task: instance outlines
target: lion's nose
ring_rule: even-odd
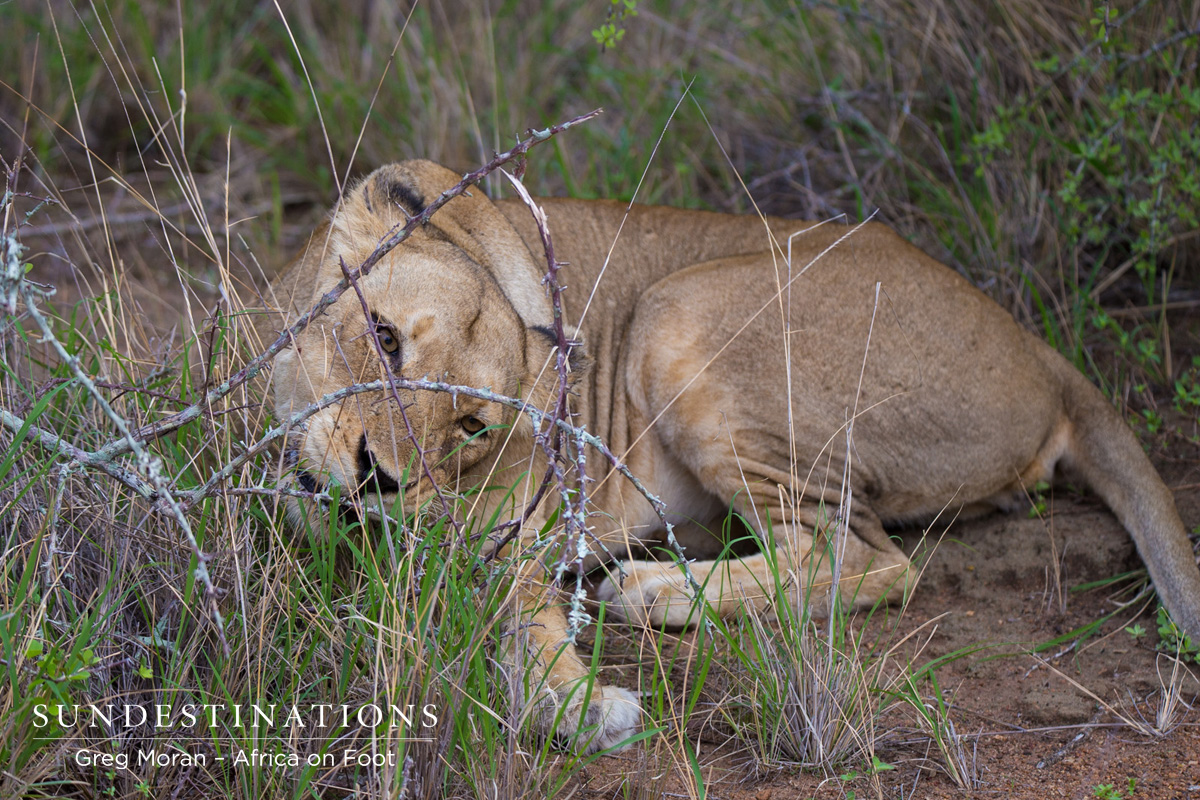
[[[360,441],[357,457],[358,477],[358,484],[365,491],[370,491],[375,483],[378,493],[399,492],[399,483],[381,467],[367,446],[365,436]]]

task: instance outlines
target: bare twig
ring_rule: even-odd
[[[0,275],[0,291],[5,309],[11,316],[16,314],[18,296],[47,342],[117,430],[119,436],[94,452],[84,452],[54,434],[0,408],[0,423],[17,432],[32,433],[39,443],[83,466],[99,468],[146,499],[154,500],[157,508],[172,517],[179,526],[197,563],[196,576],[202,585],[226,656],[230,653],[216,591],[207,568],[210,557],[201,550],[186,515],[186,509],[217,489],[249,457],[245,454],[230,461],[187,499],[175,497],[160,459],[145,448],[149,442],[174,431],[209,412],[213,405],[259,374],[273,357],[292,343],[295,336],[361,278],[443,206],[507,162],[524,157],[530,148],[600,113],[598,109],[549,128],[530,132],[528,136],[481,168],[467,174],[453,187],[449,188],[399,230],[380,243],[371,254],[275,340],[266,350],[250,360],[241,370],[206,391],[203,398],[180,411],[149,425],[134,430],[104,397],[99,386],[55,335],[52,327],[37,305],[48,293],[26,280],[22,258],[23,252],[13,220],[15,170],[10,168],[3,203],[4,220],[3,271]],[[114,459],[130,453],[136,458],[136,471],[118,466]],[[249,449],[255,453],[263,449],[261,442]]]
[[[575,487],[568,487],[565,472],[562,467],[564,440],[558,429],[543,441],[563,502],[563,512],[567,538],[574,543],[577,581],[568,626],[568,636],[573,640],[580,624],[590,619],[582,607],[582,565],[589,554],[586,501],[588,497],[585,447],[589,438],[585,430],[570,423],[568,401],[569,389],[570,349],[578,344],[567,337],[562,318],[562,289],[558,277],[562,264],[557,261],[544,210],[538,206],[520,181],[503,172],[533,216],[542,242],[548,269],[543,281],[549,290],[553,312],[553,331],[556,342],[556,369],[559,379],[557,403],[549,420],[552,426],[570,433],[566,438],[569,462],[574,465]],[[703,591],[690,569],[688,561],[665,514],[665,505],[651,495],[625,469],[624,473],[652,504],[666,530],[668,542],[676,555],[676,564],[683,572],[696,600],[703,598]],[[560,580],[565,573],[568,563],[563,554],[558,565],[556,578]],[[519,528],[507,533],[503,541],[507,543],[518,532]],[[611,465],[617,467],[618,461],[608,452]]]
[[[161,460],[146,449],[145,443],[134,438],[125,419],[115,411],[89,376],[82,368],[77,357],[67,351],[38,307],[44,293],[26,281],[22,274],[13,288],[23,299],[26,311],[41,331],[43,340],[48,343],[116,428],[136,458],[138,471],[146,478],[139,484],[149,483],[159,507],[175,520],[186,538],[190,550],[197,561],[195,573],[203,587],[225,656],[231,653],[225,634],[224,621],[217,602],[218,594],[207,567],[210,557],[202,551],[180,503],[174,496],[163,473]]]
[[[291,345],[294,337],[327,309],[350,288],[350,281],[344,279],[323,295],[312,308],[281,333],[271,345],[228,379],[213,387],[196,403],[164,419],[133,431],[132,439],[144,442],[159,438],[200,417],[208,407],[258,375],[277,354]],[[432,217],[433,213],[505,164],[525,155],[529,149],[568,129],[597,116],[602,111],[598,109],[546,129],[534,131],[509,150],[497,155],[486,165],[463,176],[459,183],[442,193],[419,214],[413,216],[402,228],[382,242],[351,274],[354,280],[362,279],[389,253]],[[111,458],[129,452],[126,441],[118,440],[96,452],[103,458]]]

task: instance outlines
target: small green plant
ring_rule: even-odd
[[[627,17],[637,16],[637,8],[638,0],[612,0],[607,12],[606,21],[592,31],[593,38],[600,47],[602,51],[616,46],[624,37],[625,29],[622,23]]]
[[[883,772],[891,771],[896,769],[895,766],[882,760],[876,755],[872,753],[872,762],[871,766],[872,772],[877,774]]]
[[[1028,513],[1029,518],[1033,519],[1041,517],[1045,515],[1048,509],[1048,502],[1046,494],[1051,488],[1050,483],[1043,481],[1038,481],[1033,488],[1032,499],[1032,504]]]
[[[1200,414],[1200,356],[1192,356],[1190,367],[1186,368],[1174,384],[1174,396],[1173,403],[1176,410],[1185,413]]]
[[[1129,626],[1124,629],[1133,639],[1137,640],[1146,635],[1146,629],[1139,623],[1132,626]]]
[[[1164,424],[1164,420],[1161,414],[1153,409],[1146,408],[1142,410],[1137,418],[1148,433],[1153,434],[1158,434],[1162,429]]]
[[[1191,637],[1184,634],[1170,617],[1164,606],[1159,606],[1157,614],[1157,628],[1160,638],[1158,649],[1171,653],[1175,653],[1185,660],[1189,659],[1200,663],[1200,645],[1192,641]]]
[[[1117,789],[1115,784],[1100,784],[1094,787],[1093,792],[1093,796],[1102,800],[1128,800],[1134,796],[1137,782],[1135,778],[1127,778],[1126,785],[1124,791]]]
[[[896,770],[895,766],[879,759],[877,755],[871,754],[871,763],[866,770],[866,774],[871,775],[877,775],[882,772]],[[851,770],[842,773],[837,777],[844,783],[849,783],[859,778],[862,773],[858,770]],[[855,790],[847,790],[846,796],[847,800],[854,800],[856,796]]]
[[[1116,319],[1102,310],[1097,310],[1090,316],[1091,324],[1096,330],[1106,333],[1122,354],[1156,380],[1161,381],[1167,377],[1163,374],[1161,350],[1162,344],[1157,332],[1148,326],[1142,325],[1127,329]],[[1139,384],[1136,391],[1143,394],[1146,390],[1145,384]]]

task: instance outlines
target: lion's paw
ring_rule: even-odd
[[[544,731],[551,732],[567,746],[585,754],[616,748],[637,732],[641,714],[640,702],[632,692],[618,687],[594,685],[589,695],[584,682],[576,682],[568,689],[548,692],[554,697],[545,699],[541,712],[541,722]]]
[[[628,565],[624,580],[614,572],[601,581],[596,593],[596,599],[609,604],[608,613],[620,620],[656,626],[685,627],[693,621],[694,600],[686,580],[673,565],[652,563]]]

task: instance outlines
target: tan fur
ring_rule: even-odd
[[[707,559],[720,549],[705,530],[733,507],[760,535],[773,534],[778,550],[731,561],[697,561],[692,568],[714,608],[727,615],[746,603],[768,612],[774,564],[810,603],[827,603],[832,576],[829,544],[843,548],[839,592],[860,607],[903,595],[909,562],[882,525],[930,519],[945,508],[973,511],[1018,505],[1024,488],[1067,470],[1097,490],[1129,530],[1167,607],[1190,635],[1200,634],[1200,576],[1172,498],[1120,417],[1075,369],[959,276],[877,223],[850,233],[848,227],[640,207],[604,202],[543,200],[567,285],[565,319],[577,322],[594,367],[575,387],[578,419],[607,443],[669,508],[683,544]],[[550,322],[537,232],[528,210],[518,202],[491,203],[478,194],[452,201],[419,233],[387,257],[361,286],[373,312],[394,325],[404,356],[395,366],[407,377],[436,377],[550,404],[555,380],[542,375],[551,353],[549,338],[531,329]],[[410,423],[421,433],[436,483],[452,490],[481,484],[519,486],[512,500],[486,493],[480,512],[515,516],[546,467],[526,419],[470,398],[402,392]],[[274,287],[287,319],[304,311],[342,276],[337,259],[356,266],[409,212],[396,201],[428,203],[458,177],[426,161],[380,169],[347,193],[339,209]],[[293,440],[303,470],[356,489],[363,441],[382,473],[418,492],[425,486],[394,402],[366,394],[321,413]],[[277,413],[302,407],[326,392],[381,373],[358,298],[350,291],[278,358],[273,379]],[[528,564],[518,584],[522,606],[535,614],[523,656],[543,674],[553,699],[543,716],[549,726],[555,705],[566,702],[560,732],[579,724],[578,684],[588,672],[566,639],[562,607],[549,602],[549,574]],[[610,575],[598,589],[613,615],[660,624],[687,625],[690,596],[676,567],[653,561],[627,561],[624,582]],[[611,554],[620,558],[635,544],[659,541],[661,527],[649,503],[626,481],[610,474],[596,484],[590,525]],[[601,727],[590,747],[614,745],[635,730],[638,713],[633,695],[612,687],[597,687],[586,722]],[[468,414],[513,428],[465,445],[461,420]],[[834,518],[844,519],[851,535],[826,542]],[[551,509],[542,509],[528,529],[535,530]]]

